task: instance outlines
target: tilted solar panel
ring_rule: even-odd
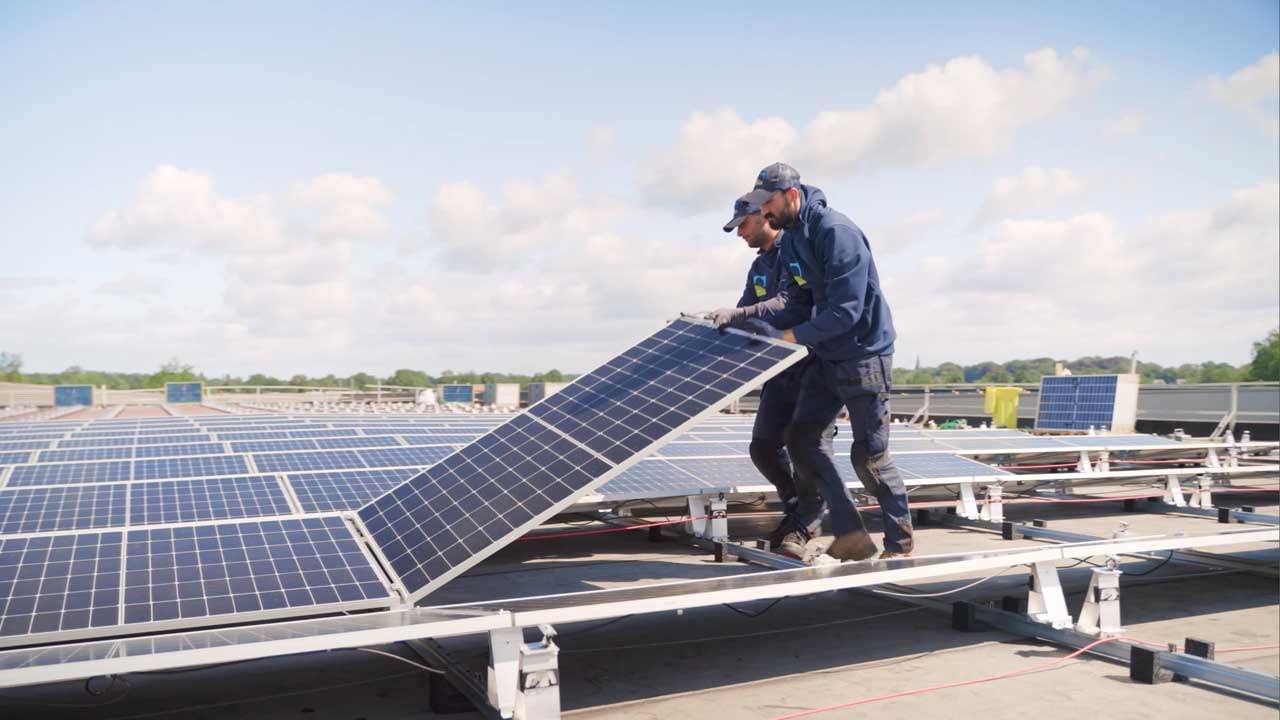
[[[423,596],[623,470],[701,418],[802,358],[804,348],[735,333],[722,334],[704,323],[678,320],[427,470],[360,509],[359,517],[379,551],[413,600]]]

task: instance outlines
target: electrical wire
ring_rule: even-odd
[[[727,603],[722,603],[723,606],[738,614],[746,617],[755,618],[762,616],[783,600],[786,599],[786,596],[777,598],[763,609],[757,612],[746,611]]]
[[[423,664],[396,654],[368,647],[360,647],[352,649],[359,651],[383,656],[394,659],[419,668],[433,674],[442,675],[447,675],[446,671]]]
[[[912,598],[918,598],[939,597],[956,593],[975,587],[994,578],[1004,574],[1019,566],[1012,568],[1007,568],[960,587],[941,592],[931,593],[902,593],[884,590],[873,590],[874,593],[888,596]]]
[[[924,611],[925,607],[908,607],[870,615],[823,622],[758,631],[668,641],[623,645],[616,645],[588,648],[562,648],[560,653],[578,654],[664,647],[728,640],[734,640],[796,632],[831,626],[869,621],[899,615]]]

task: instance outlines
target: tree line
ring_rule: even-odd
[[[211,386],[302,386],[367,390],[381,384],[415,387],[426,387],[442,384],[565,382],[577,377],[554,369],[529,375],[507,373],[445,370],[434,376],[422,370],[400,369],[383,378],[362,371],[343,378],[332,374],[317,378],[298,374],[285,379],[262,374],[254,374],[244,378],[230,376],[208,377],[176,359],[166,363],[155,373],[122,373],[91,370],[73,366],[59,373],[23,373],[21,354],[0,351],[0,381],[46,384],[88,384],[115,389],[161,388],[168,382],[201,381]],[[1195,383],[1261,381],[1280,381],[1280,328],[1276,328],[1265,339],[1253,344],[1252,361],[1237,367],[1227,363],[1209,362],[1166,367],[1155,363],[1139,362],[1137,368],[1143,383]],[[898,385],[947,384],[1037,383],[1042,375],[1054,375],[1056,360],[1043,357],[998,363],[991,361],[968,365],[947,362],[931,367],[894,369],[894,382]],[[1075,375],[1127,373],[1130,368],[1130,358],[1088,356],[1063,363]]]

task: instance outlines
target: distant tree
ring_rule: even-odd
[[[196,374],[193,366],[184,364],[174,357],[162,365],[158,372],[147,377],[143,387],[156,388],[164,387],[166,383],[175,382],[191,382],[204,380]],[[72,368],[78,370],[80,368]]]
[[[22,382],[23,378],[21,372],[23,362],[21,354],[0,351],[0,381],[13,382]]]
[[[284,381],[274,377],[259,373],[255,373],[248,377],[245,384],[251,386],[276,386],[285,385]]]
[[[360,390],[364,390],[369,386],[375,384],[379,380],[375,376],[362,372],[357,372],[350,377],[350,381],[353,388]]]
[[[304,374],[295,374],[289,379],[288,384],[292,386],[307,386],[311,384],[308,377]]]
[[[1280,327],[1269,332],[1266,338],[1253,344],[1253,357],[1247,369],[1244,379],[1256,381],[1280,381]]]
[[[385,381],[389,384],[394,385],[414,387],[426,387],[431,384],[430,379],[425,372],[408,369],[398,369]]]

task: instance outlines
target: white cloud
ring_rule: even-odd
[[[392,201],[393,195],[380,179],[369,177],[359,177],[342,174],[327,174],[294,185],[287,196],[291,202],[302,207],[320,211],[321,215],[314,222],[315,233],[332,238],[362,238],[375,237],[385,233],[390,225],[380,209]]]
[[[973,221],[972,227],[979,227],[1004,218],[1022,216],[1051,208],[1062,200],[1080,194],[1085,185],[1069,171],[1061,168],[1045,169],[1039,166],[1027,166],[1020,175],[1001,178],[995,181]]]
[[[166,283],[159,278],[146,276],[140,273],[128,273],[111,279],[97,286],[97,293],[121,297],[144,298],[162,294],[166,288]]]
[[[876,253],[893,253],[903,250],[921,240],[925,240],[930,233],[936,233],[938,227],[947,221],[947,213],[939,208],[931,208],[914,212],[904,216],[883,227],[873,227],[868,229],[868,238]]]
[[[280,224],[273,215],[269,198],[261,195],[247,200],[234,200],[221,197],[217,194],[213,177],[206,174],[162,164],[151,172],[142,184],[137,198],[129,206],[107,212],[89,230],[87,239],[92,246],[128,249],[186,249],[216,252],[269,250],[280,246],[283,239]]]
[[[720,207],[731,207],[734,198],[749,190],[756,174],[763,166],[786,156],[797,140],[798,133],[785,119],[770,117],[748,123],[731,110],[726,109],[711,113],[694,112],[681,126],[678,139],[673,147],[658,154],[639,175],[640,192],[652,203],[671,206],[689,212]]]
[[[1260,58],[1257,62],[1234,73],[1225,79],[1216,75],[1208,77],[1203,84],[1204,93],[1212,100],[1239,113],[1253,122],[1261,129],[1272,136],[1280,135],[1280,52],[1273,52]]]
[[[606,166],[613,158],[616,145],[616,134],[613,128],[605,126],[595,126],[589,131],[587,140],[588,154],[592,164],[598,167]]]
[[[1216,207],[1166,213],[1125,228],[1104,212],[1083,213],[1065,220],[1007,220],[990,227],[969,258],[957,262],[949,258],[924,259],[917,273],[893,277],[894,286],[913,289],[908,300],[890,294],[902,350],[952,358],[1070,356],[1091,353],[1126,353],[1137,348],[1143,356],[1166,364],[1221,359],[1244,362],[1250,345],[1275,324],[1280,300],[1280,183],[1273,181],[1238,190]]]
[[[575,177],[565,169],[545,175],[540,181],[510,180],[503,184],[497,201],[491,200],[477,185],[467,180],[442,185],[432,200],[428,213],[431,230],[431,244],[439,256],[456,269],[482,270],[515,257],[551,253],[560,244],[573,242],[573,237],[601,230],[627,211],[619,202],[606,196],[584,197],[579,193]]]
[[[641,189],[650,202],[692,212],[717,207],[748,189],[758,168],[778,159],[793,163],[802,174],[841,177],[893,168],[932,166],[949,161],[989,156],[1006,149],[1019,129],[1057,114],[1071,101],[1104,81],[1108,71],[1090,58],[1087,50],[1077,49],[1063,56],[1051,48],[1026,54],[1022,67],[997,70],[978,56],[959,57],[902,78],[863,108],[820,112],[802,131],[776,116],[748,122],[732,110],[693,114],[684,124],[674,145],[658,154],[640,173]]]
[[[1142,128],[1144,121],[1143,115],[1139,113],[1129,113],[1120,117],[1115,121],[1106,127],[1103,132],[1106,137],[1115,138],[1127,137],[1136,133]]]

